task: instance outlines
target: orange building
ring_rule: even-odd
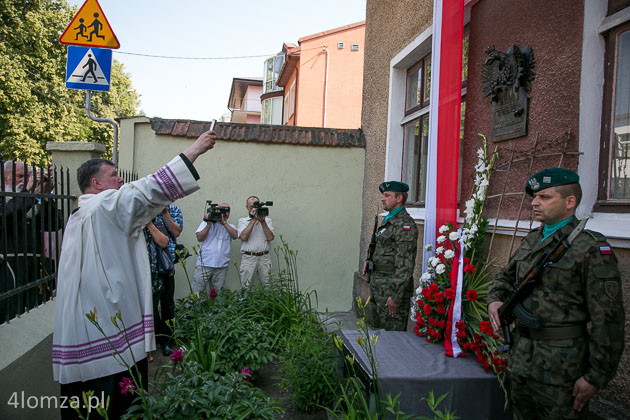
[[[365,21],[351,24],[300,38],[297,46],[293,44],[283,44],[284,62],[276,80],[277,86],[284,88],[282,124],[295,126],[335,128],[361,128],[361,113],[365,32]],[[260,99],[265,98],[265,92]]]

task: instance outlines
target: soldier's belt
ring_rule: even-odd
[[[376,272],[394,272],[395,270],[395,268],[393,264],[374,264],[374,268],[373,271]]]
[[[529,338],[541,340],[560,340],[581,337],[587,334],[585,325],[575,325],[563,327],[549,327],[536,330],[518,325],[517,326],[518,333],[522,336]]]

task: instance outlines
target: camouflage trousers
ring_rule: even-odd
[[[373,275],[370,284],[371,294],[372,318],[373,328],[378,329],[383,329],[393,331],[407,331],[407,322],[409,317],[411,290],[402,297],[400,302],[394,299],[399,305],[398,313],[393,317],[390,316],[388,307],[386,306],[387,300],[392,294],[392,281],[388,276]]]
[[[579,412],[575,411],[573,407],[575,397],[572,395],[573,385],[555,385],[547,384],[528,378],[523,377],[519,375],[511,375],[511,398],[514,420],[530,420],[539,419],[543,420],[578,419],[584,419],[588,418],[588,405]]]

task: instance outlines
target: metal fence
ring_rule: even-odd
[[[69,194],[70,188],[69,170],[52,166],[33,166],[14,161],[3,161],[0,155],[0,178],[3,182],[0,187],[0,323],[6,322],[50,300],[54,295],[56,288],[56,274],[63,230],[76,197]]]

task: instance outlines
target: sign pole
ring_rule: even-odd
[[[117,151],[118,143],[118,126],[116,122],[110,119],[104,118],[93,117],[90,111],[91,101],[91,91],[86,90],[86,102],[85,106],[88,117],[92,120],[98,122],[110,123],[113,127],[114,132],[113,137],[113,142],[112,161],[117,168],[117,159],[118,155]]]

